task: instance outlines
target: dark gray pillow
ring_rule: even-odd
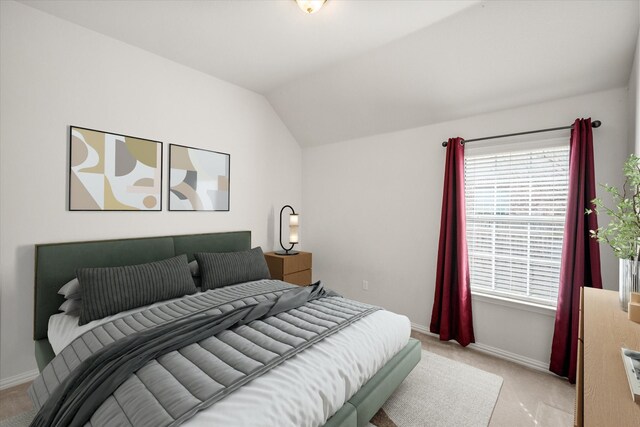
[[[263,279],[267,279],[271,278],[262,249],[257,247],[248,251],[221,253],[195,253],[194,255],[198,263],[202,280],[201,285],[203,291],[239,283]]]
[[[196,293],[196,288],[187,261],[187,255],[181,255],[176,257],[160,261],[130,266],[99,268],[81,268],[77,270],[77,276],[80,283],[82,296],[82,307],[79,321],[79,325],[127,310],[186,295]]]

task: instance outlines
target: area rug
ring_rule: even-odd
[[[503,381],[501,377],[459,362],[454,361],[423,350],[420,362],[391,396],[370,422],[377,427],[416,427],[420,426],[439,427],[484,427],[488,425],[502,386]]]

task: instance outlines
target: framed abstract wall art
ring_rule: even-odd
[[[194,148],[171,144],[169,159],[169,211],[229,211],[230,191],[230,154]]]
[[[133,211],[137,210],[160,211],[162,206],[161,196],[162,168],[162,142],[72,126],[70,132],[69,211]]]

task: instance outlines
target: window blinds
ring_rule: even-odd
[[[555,306],[557,299],[568,183],[569,146],[530,151],[471,156],[465,158],[465,182],[467,227],[471,288],[479,291]]]

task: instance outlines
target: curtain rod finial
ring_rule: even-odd
[[[601,126],[602,122],[600,120],[596,120],[592,122],[592,126],[593,128],[597,128]]]
[[[449,144],[448,143],[447,141],[443,141],[442,144],[443,147],[445,147]]]

